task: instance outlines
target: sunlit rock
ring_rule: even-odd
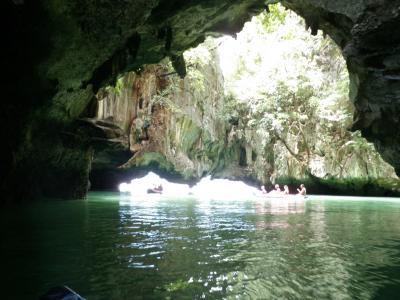
[[[248,178],[269,184],[286,182],[310,180],[310,175],[322,180],[331,179],[363,180],[369,185],[368,181],[383,178],[397,182],[397,177],[392,167],[382,160],[371,144],[361,137],[359,132],[350,133],[354,108],[348,96],[348,76],[344,60],[338,47],[320,34],[313,36],[303,29],[304,21],[293,13],[289,13],[279,6],[271,6],[271,14],[262,14],[246,24],[236,38],[226,37],[217,40],[209,39],[203,44],[184,53],[188,65],[186,78],[182,80],[165,60],[161,64],[145,66],[138,75],[130,73],[120,79],[117,86],[99,94],[100,104],[98,118],[111,118],[126,129],[126,134],[131,136],[130,143],[132,158],[122,167],[126,169],[155,164],[169,171],[173,170],[186,178],[201,178],[205,174],[231,179]],[[94,168],[98,164],[95,155]]]
[[[94,116],[97,104],[96,94],[102,87],[115,84],[119,76],[128,71],[140,72],[144,64],[157,63],[165,57],[171,57],[177,73],[183,77],[190,65],[181,60],[183,51],[204,41],[206,35],[233,34],[240,31],[245,21],[266,8],[271,1],[250,0],[242,1],[153,1],[42,1],[5,1],[5,11],[9,18],[4,19],[6,32],[3,38],[5,46],[5,66],[3,70],[7,77],[3,85],[6,98],[11,100],[2,101],[3,123],[0,139],[8,142],[3,146],[1,187],[6,199],[27,199],[40,196],[82,197],[87,189],[94,144],[90,130],[82,126],[78,119]],[[306,26],[314,36],[320,30],[332,37],[343,51],[350,74],[350,96],[355,106],[354,129],[359,129],[376,147],[386,160],[394,166],[396,171],[400,171],[399,106],[400,99],[399,70],[399,1],[378,1],[342,0],[336,1],[301,0],[297,1],[282,1],[283,5],[304,17]],[[211,161],[206,161],[201,165],[215,167]],[[212,147],[224,148],[216,142]]]

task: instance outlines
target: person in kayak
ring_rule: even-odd
[[[274,196],[281,195],[282,193],[281,189],[280,188],[279,184],[275,184],[274,189],[269,192],[268,195]]]
[[[163,188],[161,184],[157,185],[159,186],[155,185],[154,186],[153,188],[149,188],[147,191],[147,193],[157,193],[161,194],[163,190]]]
[[[302,185],[301,183],[300,188],[297,188],[298,194],[298,195],[302,195],[305,196],[306,194],[306,189],[303,183]]]
[[[284,185],[284,189],[282,193],[284,195],[289,195],[290,194],[288,185]]]
[[[263,194],[267,194],[268,192],[266,190],[264,185],[262,185],[261,188],[261,193]]]

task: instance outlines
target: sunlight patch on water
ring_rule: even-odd
[[[234,201],[252,200],[271,203],[263,208],[266,213],[281,214],[304,212],[304,203],[305,198],[297,195],[291,195],[287,196],[281,195],[274,196],[262,194],[260,190],[241,181],[236,181],[225,179],[213,179],[209,176],[201,179],[197,184],[192,187],[186,184],[178,184],[169,181],[150,171],[146,176],[134,179],[129,183],[122,183],[119,185],[120,195],[119,201],[124,201],[141,200],[141,205],[153,206],[157,204],[160,199],[182,199],[195,198],[200,202],[198,207],[205,211],[212,212],[214,200],[221,201],[228,201],[226,209],[234,209]],[[346,196],[320,195],[308,195],[305,199],[316,201],[359,201],[382,202],[400,202],[400,198],[390,197],[368,197]],[[162,193],[158,194],[148,193],[148,190],[161,184],[163,188]],[[231,208],[229,202],[233,205]]]
[[[100,192],[89,194],[88,201],[42,202],[21,210],[8,211],[0,218],[4,223],[2,234],[4,245],[14,245],[5,249],[2,266],[10,277],[5,279],[5,299],[25,299],[36,298],[50,287],[62,283],[67,284],[89,299],[213,299],[395,299],[400,292],[400,232],[400,203],[372,200],[385,198],[364,198],[364,202],[348,197],[322,197],[300,203],[274,200],[231,201],[207,200],[192,198],[171,198],[154,201],[137,201],[122,193],[104,193],[104,202]],[[43,252],[39,265],[30,254]],[[32,285],[17,285],[30,280]],[[26,272],[12,272],[23,268]],[[25,238],[29,228],[30,239]],[[128,199],[124,203],[116,199]]]

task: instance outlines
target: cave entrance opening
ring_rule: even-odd
[[[120,78],[118,91],[110,88],[107,93],[102,91],[97,118],[111,118],[124,132],[131,157],[120,170],[114,165],[104,164],[105,156],[118,156],[118,152],[112,151],[95,156],[93,182],[111,171],[115,174],[131,175],[137,170],[154,170],[181,175],[185,178],[198,178],[205,174],[253,179],[267,184],[278,182],[291,183],[318,178],[323,181],[355,179],[367,182],[372,179],[398,180],[393,168],[384,162],[373,146],[364,139],[359,131],[351,132],[354,109],[349,97],[349,77],[344,59],[338,46],[321,32],[314,35],[304,29],[306,25],[301,17],[277,4],[271,5],[269,13],[263,13],[253,18],[236,37],[209,38],[201,45],[184,53],[188,72],[184,79],[180,78],[169,61],[165,60],[156,65],[145,66],[139,74],[130,73]],[[98,163],[98,157],[102,158],[103,166]]]

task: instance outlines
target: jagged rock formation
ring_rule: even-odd
[[[117,75],[123,72],[136,69],[146,63],[156,63],[166,56],[172,57],[174,66],[182,77],[185,73],[185,66],[181,56],[183,51],[203,40],[205,34],[220,32],[237,32],[249,16],[264,9],[267,2],[258,0],[236,1],[168,1],[164,0],[144,1],[90,1],[64,1],[42,0],[38,1],[6,1],[4,10],[8,15],[3,28],[8,28],[3,38],[5,65],[3,72],[8,75],[4,85],[4,92],[11,100],[2,101],[3,123],[0,136],[7,144],[3,149],[5,153],[2,157],[1,189],[5,199],[25,199],[39,195],[71,197],[83,196],[86,190],[92,152],[92,145],[86,127],[76,120],[86,117],[93,118],[94,96],[101,87],[114,81]],[[400,23],[398,0],[392,1],[341,0],[333,2],[326,0],[298,0],[292,1],[282,1],[284,5],[304,16],[314,32],[320,28],[330,35],[344,50],[352,80],[352,98],[356,107],[356,126],[375,144],[386,160],[392,164],[399,174],[399,122],[397,118],[399,107],[399,54],[400,34],[397,29]]]
[[[359,132],[351,133],[345,128],[351,121],[349,114],[352,110],[348,98],[344,95],[333,101],[332,95],[327,99],[320,99],[321,106],[310,106],[306,97],[299,103],[307,118],[306,126],[289,122],[289,127],[302,126],[301,135],[284,128],[281,134],[266,138],[268,129],[253,125],[264,118],[264,114],[253,116],[249,111],[254,94],[246,94],[244,84],[240,82],[246,78],[241,68],[242,77],[237,78],[237,74],[233,73],[226,86],[218,58],[217,41],[209,40],[204,44],[185,53],[188,69],[186,79],[180,79],[164,64],[146,66],[140,74],[129,73],[118,81],[118,88],[101,91],[97,119],[113,121],[129,135],[130,150],[134,156],[120,167],[125,169],[156,163],[160,168],[177,172],[186,178],[199,178],[207,174],[230,178],[251,178],[266,183],[300,180],[307,180],[309,173],[319,179],[345,179],[363,182],[385,179],[394,183],[398,180],[392,167],[385,163],[372,146],[359,136]],[[317,51],[320,43],[326,48],[327,60],[331,60],[335,68],[330,69],[326,62],[319,66],[309,56],[307,62],[313,75],[319,72],[333,78],[344,73],[343,61],[332,59],[338,55],[336,50],[332,52],[329,41],[322,43],[322,38],[314,38],[309,50],[310,54]],[[243,101],[232,99],[231,90],[237,88],[246,97]],[[271,109],[283,112],[290,103],[274,104]],[[256,41],[242,32],[241,40],[248,40],[250,49]],[[288,64],[297,65],[298,61],[285,54]],[[255,50],[251,50],[259,60],[270,58],[267,52],[262,59]],[[280,77],[279,71],[274,70],[272,75],[268,73],[263,75]],[[339,79],[334,80],[326,85],[339,85]],[[98,168],[97,153],[92,166]],[[113,166],[110,162],[100,173]],[[293,57],[299,56],[298,52],[291,50]],[[262,93],[255,90],[256,97],[262,97]],[[254,75],[250,75],[249,81],[257,80]],[[336,88],[332,88],[324,93],[331,94]],[[226,107],[232,105],[232,109],[226,114]],[[289,107],[292,112],[300,107]],[[261,28],[256,27],[255,32],[261,32]],[[240,59],[235,57],[231,65]],[[289,25],[295,32],[299,29]],[[260,35],[260,41],[266,38]],[[252,66],[252,72],[258,70]],[[266,97],[262,103],[268,103]],[[250,55],[244,50],[243,55]],[[275,118],[271,113],[268,118]]]
[[[124,169],[156,163],[160,168],[178,173],[185,178],[199,178],[206,174],[213,174],[224,171],[231,177],[244,175],[238,169],[226,172],[227,167],[237,165],[237,149],[229,144],[227,136],[228,125],[216,116],[224,103],[224,95],[222,74],[219,69],[218,58],[215,52],[208,52],[202,61],[198,60],[187,68],[196,69],[181,80],[164,64],[146,66],[139,74],[129,73],[121,79],[123,88],[117,93],[113,90],[99,92],[99,106],[97,118],[101,120],[110,120],[124,130],[129,137],[129,149],[133,154],[129,161],[118,167]],[[92,167],[97,168],[97,158]]]

